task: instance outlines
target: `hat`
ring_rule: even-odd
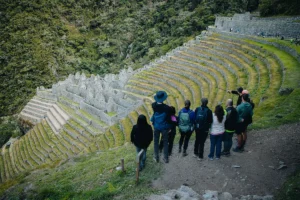
[[[243,89],[242,94],[249,94],[249,91],[248,90],[244,90]]]
[[[159,103],[161,103],[166,100],[168,96],[166,92],[164,91],[158,91],[154,97],[155,101]]]

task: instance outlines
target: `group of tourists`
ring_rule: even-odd
[[[201,98],[201,105],[194,110],[190,110],[191,104],[190,100],[185,100],[183,108],[179,112],[177,117],[175,107],[162,103],[167,99],[168,95],[165,91],[158,91],[154,97],[155,102],[152,103],[153,115],[150,120],[154,128],[154,132],[152,126],[147,123],[147,118],[143,115],[139,115],[136,126],[134,124],[131,134],[131,141],[136,147],[137,153],[144,150],[141,156],[140,171],[145,167],[147,149],[154,138],[154,158],[155,162],[159,162],[160,153],[163,153],[163,161],[168,164],[170,155],[172,155],[173,145],[176,133],[176,127],[178,127],[180,135],[178,153],[182,153],[182,156],[186,156],[190,138],[195,131],[194,155],[200,162],[204,157],[204,147],[206,139],[210,134],[210,151],[208,156],[209,160],[220,159],[222,155],[227,157],[231,155],[232,141],[233,134],[236,133],[238,144],[232,150],[236,152],[243,152],[247,139],[247,126],[252,123],[254,105],[250,98],[249,91],[239,88],[235,91],[227,91],[230,93],[238,95],[237,105],[234,108],[232,99],[227,100],[225,110],[221,105],[217,105],[213,112],[208,106],[208,98]],[[223,141],[223,150],[222,148]]]

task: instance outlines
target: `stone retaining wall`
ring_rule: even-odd
[[[277,36],[277,35],[286,37],[287,38],[293,38],[300,37],[300,23],[296,21],[300,20],[300,16],[296,17],[268,18],[252,17],[250,13],[246,13],[244,14],[236,14],[232,17],[216,17],[215,25],[217,29],[224,31],[230,32],[231,31],[237,33],[249,35]]]

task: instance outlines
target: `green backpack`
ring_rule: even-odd
[[[192,112],[191,110],[187,113],[180,112],[179,121],[179,128],[180,132],[184,132],[185,133],[189,131],[191,131],[193,123],[192,125],[192,123],[190,119],[190,113]]]

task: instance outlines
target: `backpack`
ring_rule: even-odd
[[[207,117],[208,108],[198,107],[196,115],[196,118],[195,123],[196,129],[206,129],[208,128]]]
[[[237,125],[238,121],[238,113],[236,109],[234,108],[231,109],[233,110],[230,110],[227,112],[225,124],[225,128],[228,130],[236,130]]]
[[[193,124],[190,119],[190,113],[192,112],[191,110],[187,113],[180,112],[179,123],[179,128],[180,132],[184,132],[185,133],[191,130],[193,125]]]
[[[166,118],[167,114],[164,112],[161,113],[155,112],[151,118],[152,124],[153,122],[154,129],[162,131],[163,130],[167,129],[168,127],[166,120]]]

